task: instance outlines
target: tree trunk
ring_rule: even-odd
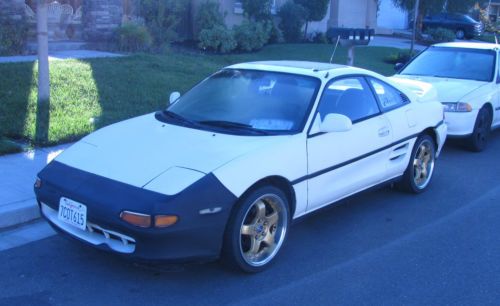
[[[46,143],[48,139],[49,111],[50,95],[49,65],[48,56],[48,36],[47,13],[47,5],[46,0],[37,0],[37,31],[38,53],[38,92],[37,109],[36,130],[35,141],[40,144]]]
[[[353,46],[349,46],[347,52],[347,64],[348,66],[352,66],[354,65],[355,49],[355,45],[351,45]]]
[[[304,41],[307,41],[307,37],[308,27],[309,21],[306,21],[305,25],[304,36]]]
[[[417,20],[419,17],[419,0],[416,0],[414,10],[413,26],[411,43],[410,52],[410,58],[413,56],[415,40],[416,40],[417,30],[417,24],[418,24]]]

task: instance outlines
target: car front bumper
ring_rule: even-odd
[[[478,110],[475,109],[470,112],[445,112],[445,121],[448,127],[448,136],[451,138],[457,138],[466,137],[472,134],[477,116]]]
[[[97,248],[141,260],[172,261],[208,260],[217,258],[220,253],[225,227],[233,205],[238,199],[220,183],[213,174],[207,175],[177,195],[169,196],[129,185],[79,170],[58,162],[54,161],[39,173],[42,184],[35,191],[42,215],[57,231]],[[120,219],[120,213],[125,210],[152,215],[175,215],[179,218],[177,223],[167,228],[141,228],[130,224]],[[63,197],[71,199],[87,206],[87,228],[83,230],[58,220],[59,201]],[[221,208],[216,210],[210,210],[215,207]]]

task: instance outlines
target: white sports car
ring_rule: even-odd
[[[403,86],[371,71],[345,66],[308,62],[279,61],[238,64],[215,73],[182,96],[177,93],[171,94],[171,105],[165,110],[124,121],[101,129],[82,139],[60,155],[40,172],[34,187],[42,214],[55,229],[90,245],[132,257],[153,260],[213,259],[222,255],[226,261],[246,271],[255,272],[267,266],[277,254],[286,238],[292,220],[373,186],[396,181],[402,188],[417,193],[426,189],[432,177],[435,161],[445,141],[447,128],[443,120],[443,106],[435,100],[435,93],[428,84],[416,82]]]
[[[495,44],[477,43],[461,43],[446,43],[433,45],[424,51],[404,67],[395,77],[423,81],[432,84],[437,90],[439,99],[445,107],[446,115],[446,122],[448,126],[448,136],[458,138],[465,138],[470,148],[474,151],[482,151],[486,146],[491,129],[500,127],[500,71],[498,67],[499,59],[499,46]]]

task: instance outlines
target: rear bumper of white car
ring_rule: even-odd
[[[446,140],[448,128],[447,129],[447,125],[444,121],[443,123],[439,125],[434,129],[437,136],[437,147],[436,156],[439,156]]]
[[[465,137],[471,135],[473,131],[478,112],[478,110],[473,110],[470,112],[445,112],[445,121],[448,127],[448,136],[452,138],[456,138]]]

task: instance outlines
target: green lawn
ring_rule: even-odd
[[[224,55],[205,55],[201,54],[172,52],[166,55],[136,55],[120,58],[112,58],[85,60],[52,61],[50,65],[51,75],[51,97],[49,117],[48,140],[41,143],[34,142],[36,129],[37,66],[33,63],[0,64],[0,138],[23,139],[34,145],[51,145],[76,140],[98,128],[124,119],[154,111],[166,106],[170,92],[177,90],[183,92],[210,74],[227,65],[240,62],[260,60],[292,60],[329,61],[333,45],[305,44],[287,45],[271,45],[256,53]],[[397,49],[377,47],[361,47],[356,49],[355,65],[388,75],[393,73],[392,65],[384,63],[383,59],[389,54],[397,52]],[[346,63],[346,49],[339,48],[333,62]],[[8,145],[0,145],[0,154],[11,152]]]
[[[495,38],[494,34],[490,33],[484,33],[483,35],[475,37],[475,39],[486,42],[491,43],[495,43]]]

